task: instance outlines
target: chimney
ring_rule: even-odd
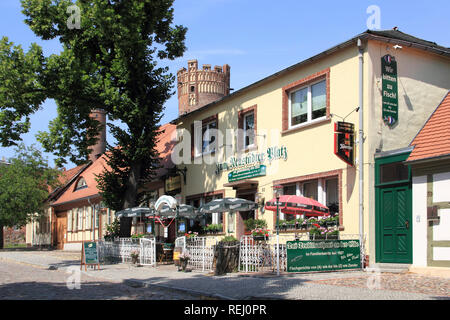
[[[103,127],[102,128],[97,137],[98,140],[97,140],[96,144],[90,147],[91,151],[89,155],[89,160],[93,162],[97,160],[106,150],[106,113],[104,110],[100,109],[96,109],[91,112],[90,117],[95,119],[101,123]]]

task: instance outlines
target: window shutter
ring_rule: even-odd
[[[92,230],[92,208],[93,207],[90,206],[86,207],[86,229],[90,230],[91,228]]]
[[[72,210],[69,210],[68,213],[68,219],[67,217],[68,223],[68,231],[72,231]]]
[[[77,231],[78,229],[78,211],[77,209],[73,209],[73,216],[74,214],[73,221],[74,225],[73,226],[73,231]]]

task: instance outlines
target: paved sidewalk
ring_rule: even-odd
[[[89,270],[85,272],[83,267],[83,274],[114,281],[120,281],[131,286],[159,287],[222,299],[237,299],[241,300],[250,299],[302,299],[313,300],[317,299],[338,300],[415,300],[450,299],[450,280],[446,279],[429,277],[407,274],[376,274],[359,271],[336,272],[309,274],[284,274],[279,277],[275,275],[239,274],[230,274],[223,276],[215,276],[200,272],[178,272],[174,265],[165,265],[154,267],[138,267],[127,264],[117,264],[115,265],[102,265],[100,270]],[[45,268],[52,266],[60,268],[65,268],[72,265],[79,266],[79,253],[55,251],[7,252],[0,252],[0,259],[11,260],[22,263],[35,265]]]

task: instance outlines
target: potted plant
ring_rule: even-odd
[[[291,229],[295,229],[296,221],[294,220],[288,220],[290,221],[286,221],[287,228],[288,230]]]
[[[133,264],[137,264],[139,257],[139,251],[135,250],[132,250],[130,254],[132,261]]]
[[[279,220],[279,230],[285,230],[287,229],[287,225],[286,220]]]
[[[304,222],[304,219],[300,218],[299,218],[295,220],[295,229],[301,229]]]
[[[190,231],[187,233],[185,233],[186,240],[187,239],[191,239],[198,236],[198,232],[194,232]]]
[[[185,250],[179,255],[180,263],[182,270],[182,271],[186,271],[186,269],[188,262],[190,259],[191,258],[189,252]]]
[[[255,241],[259,241],[268,240],[270,230],[263,228],[256,228],[251,231],[252,236]]]
[[[267,227],[267,223],[265,220],[259,219],[248,219],[244,221],[244,223],[247,231],[248,230],[253,230],[259,228],[265,228]]]
[[[120,223],[118,219],[115,219],[112,223],[106,226],[106,233],[104,237],[104,240],[107,241],[113,241],[114,239],[115,238],[119,236],[120,228]]]

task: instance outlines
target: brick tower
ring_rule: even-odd
[[[91,112],[90,117],[95,119],[100,122],[103,126],[102,130],[99,133],[97,137],[98,139],[95,145],[88,147],[92,150],[91,151],[89,155],[89,160],[93,162],[99,158],[106,150],[106,113],[104,110],[100,109],[96,109]]]
[[[230,93],[230,66],[226,64],[221,67],[216,65],[212,71],[211,65],[203,65],[202,70],[198,70],[198,60],[188,60],[188,69],[184,68],[180,69],[177,73],[177,84],[179,107],[179,115],[183,115],[222,98]]]

